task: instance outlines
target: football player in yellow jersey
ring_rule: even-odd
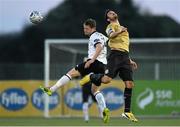
[[[106,19],[109,23],[106,29],[106,32],[109,38],[109,40],[108,44],[111,50],[110,54],[108,58],[107,69],[105,70],[105,74],[96,74],[92,73],[84,77],[80,82],[81,86],[82,85],[91,80],[91,82],[95,84],[108,83],[114,78],[118,75],[123,81],[125,85],[124,96],[124,100],[125,104],[124,113],[122,113],[122,116],[134,122],[136,122],[138,121],[133,114],[130,109],[131,103],[132,89],[134,85],[133,80],[133,69],[137,69],[137,64],[129,58],[129,35],[126,27],[121,26],[118,20],[118,16],[115,12],[111,10],[107,10],[105,14]]]

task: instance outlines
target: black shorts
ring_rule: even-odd
[[[91,64],[89,68],[84,68],[86,62],[84,62],[80,64],[78,64],[75,68],[76,70],[80,72],[81,76],[83,77],[88,74],[92,72],[95,74],[101,74],[99,73],[104,74],[105,69],[105,65],[101,62],[97,60],[95,60],[94,63]]]
[[[82,94],[83,102],[88,102],[89,97],[91,96],[93,101],[96,102],[96,100],[94,96],[91,91],[91,87],[92,83],[90,82],[88,82],[88,83],[82,86]]]
[[[108,63],[106,69],[105,74],[110,77],[113,78],[117,76],[118,73],[120,77],[123,81],[133,81],[133,76],[132,78],[133,73],[131,64],[130,63],[129,54],[128,52],[124,52],[115,50],[111,50],[111,52],[108,57]]]

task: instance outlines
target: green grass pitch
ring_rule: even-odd
[[[156,118],[151,119],[143,118],[139,119],[139,122],[135,123],[134,123],[122,118],[111,118],[109,123],[108,124],[104,124],[101,119],[97,118],[91,118],[89,122],[87,123],[84,122],[82,118],[0,118],[0,126],[180,126],[180,118],[168,119],[154,119]]]

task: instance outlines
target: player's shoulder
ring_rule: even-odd
[[[90,40],[94,42],[100,41],[99,42],[103,41],[107,41],[108,38],[103,34],[99,32],[97,32],[93,33],[90,37]]]
[[[98,38],[104,36],[102,33],[95,31],[97,32],[95,32],[89,37],[92,39]]]

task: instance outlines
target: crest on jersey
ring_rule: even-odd
[[[95,39],[94,42],[100,42],[100,39]]]
[[[107,68],[105,71],[105,74],[108,74],[109,72],[109,70]]]

